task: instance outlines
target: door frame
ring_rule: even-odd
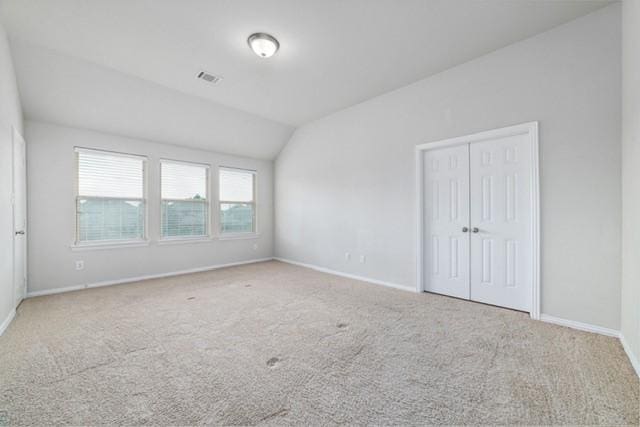
[[[16,240],[17,238],[15,234],[17,221],[15,212],[16,200],[16,188],[15,175],[16,157],[17,155],[15,150],[16,142],[19,139],[23,145],[25,162],[24,168],[25,176],[25,189],[27,184],[26,153],[26,142],[24,138],[16,128],[12,126],[12,149],[11,177],[12,227],[13,240],[12,241],[13,248],[12,249],[13,260],[12,271],[12,291],[14,307],[18,305],[20,301],[24,300],[27,296],[28,284],[28,245],[27,234],[23,235],[24,241],[24,261],[23,259],[24,270],[22,273],[24,277],[24,282],[21,300],[17,301],[16,286],[15,287],[16,280],[15,261],[17,256],[16,247]],[[27,232],[27,218],[27,193],[24,196],[25,201],[24,212],[25,218],[24,231]]]
[[[423,155],[425,151],[460,145],[468,144],[505,137],[521,135],[527,135],[529,140],[531,159],[530,179],[531,211],[531,222],[530,233],[532,248],[533,265],[532,270],[532,295],[530,313],[531,318],[538,320],[540,316],[540,207],[539,180],[539,151],[538,122],[534,121],[520,124],[437,141],[418,145],[415,148],[416,170],[417,240],[417,253],[416,292],[424,292],[424,223],[424,168]]]

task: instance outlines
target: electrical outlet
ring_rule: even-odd
[[[79,271],[84,269],[84,261],[82,260],[77,260],[75,263],[75,268],[78,272]]]
[[[258,243],[254,243],[253,245],[253,249],[256,250],[258,250]]]
[[[345,255],[345,260],[348,261],[350,260],[351,256],[352,255],[348,252],[346,252]]]
[[[365,263],[366,261],[366,257],[365,255],[361,255],[360,258],[360,263]]]

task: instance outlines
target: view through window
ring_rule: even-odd
[[[256,228],[255,221],[256,214],[255,203],[255,172],[246,170],[226,168],[221,168],[219,178],[220,204],[220,230],[222,234],[237,233],[248,233],[255,232]]]
[[[162,217],[161,222],[162,226],[161,233],[163,238],[190,237],[208,236],[209,203],[208,198],[208,166],[198,164],[168,161],[161,161],[161,201]]]
[[[77,161],[77,191],[76,206],[77,228],[76,239],[78,243],[88,242],[142,240],[145,236],[144,168],[146,159],[144,157],[92,150],[76,149]]]

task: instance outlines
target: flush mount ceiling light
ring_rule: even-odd
[[[248,37],[248,43],[251,48],[255,54],[262,58],[267,58],[272,56],[276,53],[279,48],[279,42],[272,36],[268,34],[264,33],[255,33]]]

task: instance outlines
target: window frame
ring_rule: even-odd
[[[141,246],[149,244],[149,233],[148,226],[149,222],[148,183],[148,156],[137,154],[117,151],[74,146],[74,196],[73,200],[74,204],[73,209],[75,226],[72,247],[79,248],[84,248],[118,246]],[[141,238],[131,239],[108,239],[88,241],[80,241],[80,223],[78,207],[80,198],[84,196],[79,195],[79,157],[81,152],[137,159],[142,162],[142,199],[136,199],[143,203],[143,232]],[[106,199],[117,200],[123,198],[106,197],[101,198]]]
[[[218,166],[217,185],[217,191],[218,195],[217,202],[217,216],[218,224],[217,228],[218,234],[218,238],[222,240],[229,239],[256,236],[259,234],[258,225],[258,214],[257,191],[257,172],[256,170],[237,167],[225,166]],[[220,188],[221,182],[220,175],[223,170],[248,173],[252,175],[252,202],[222,200]],[[222,215],[221,204],[231,204],[233,203],[238,204],[249,204],[253,206],[252,231],[240,232],[223,232]]]
[[[212,238],[212,217],[211,170],[211,165],[206,163],[178,160],[166,158],[160,158],[158,162],[159,186],[159,243],[169,242],[209,240]],[[205,199],[207,216],[205,223],[206,233],[202,235],[188,236],[163,236],[163,213],[162,204],[165,199],[162,196],[162,163],[169,163],[203,167],[205,168],[205,175],[206,195]],[[165,200],[185,201],[177,199],[167,199]]]

